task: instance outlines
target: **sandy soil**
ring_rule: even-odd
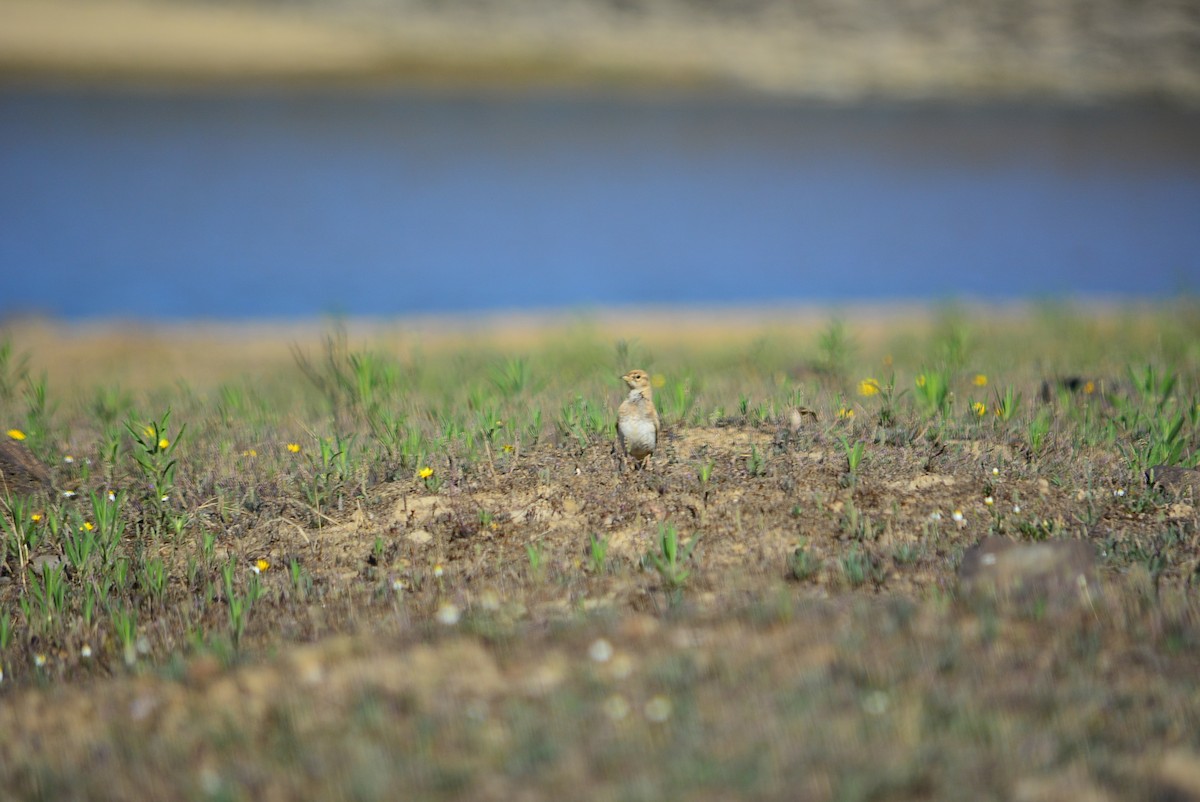
[[[1123,99],[1162,99],[1185,104],[1200,104],[1200,21],[1180,7],[1133,4],[1117,0],[1001,4],[972,15],[957,7],[866,0],[828,5],[809,1],[725,5],[694,0],[668,4],[612,3],[590,0],[557,3],[513,2],[501,6],[469,0],[441,3],[402,0],[384,5],[361,2],[303,5],[242,2],[225,4],[139,0],[1,0],[0,5],[0,76],[12,80],[130,81],[151,82],[370,80],[469,85],[560,85],[732,87],[812,99],[920,99],[963,100],[1030,98],[1073,103]]]

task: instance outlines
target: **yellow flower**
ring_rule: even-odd
[[[872,378],[867,378],[859,382],[858,389],[858,393],[863,396],[871,396],[880,393],[880,386],[877,380]]]
[[[926,376],[923,374],[921,374],[916,377],[916,385],[921,388],[925,387],[926,383]]]
[[[301,449],[300,445],[296,443],[288,443],[286,447],[290,453],[299,453]]]
[[[6,431],[7,436],[14,440],[21,441],[26,440],[26,435],[23,431],[14,428]]]
[[[981,417],[985,415],[987,411],[986,405],[982,402],[977,401],[972,404],[972,409],[976,415]]]
[[[158,443],[158,448],[161,450],[165,450],[170,446],[170,441],[166,438],[161,438]]]
[[[89,532],[94,530],[94,525],[89,521],[85,521],[79,531],[87,531]]]
[[[1094,393],[1095,389],[1095,385],[1094,382],[1089,380],[1084,384],[1083,391],[1084,393],[1089,395]]]
[[[975,386],[982,387],[986,386],[988,383],[988,377],[984,374],[976,374],[973,379],[973,383]]]
[[[504,444],[502,448],[505,453],[512,453],[514,450],[514,446],[511,444]]]
[[[42,521],[42,515],[39,513],[33,513],[30,520],[36,523]]]
[[[150,425],[146,425],[143,430],[145,437],[153,437],[156,432],[154,427]]]
[[[657,389],[660,389],[664,387],[666,383],[666,377],[662,374],[654,374],[651,380],[652,386]]]
[[[434,475],[434,471],[430,466],[426,466],[420,469],[418,476],[422,479],[427,479]]]
[[[891,367],[893,364],[893,358],[891,354],[889,354],[884,356],[882,360],[882,364],[886,367]]]
[[[854,409],[843,407],[838,410],[837,415],[837,419],[847,420],[852,419],[855,414]]]
[[[265,572],[270,566],[269,562],[266,559],[260,558],[256,561],[255,566],[259,572]]]
[[[257,457],[257,451],[254,449],[248,449],[243,452],[243,457]]]

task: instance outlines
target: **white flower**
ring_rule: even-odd
[[[992,475],[994,476],[998,476],[999,474],[999,470],[997,467],[993,467],[992,471]]]
[[[885,713],[889,706],[889,700],[887,694],[882,691],[878,690],[868,694],[863,700],[862,705],[864,711],[871,715],[879,716]]]
[[[604,701],[603,708],[606,714],[614,721],[621,721],[628,715],[630,707],[628,703],[622,695],[618,694],[613,694]]]
[[[393,590],[398,593],[403,591],[405,588],[405,584],[402,579],[398,578],[394,578],[391,586]]]
[[[605,638],[599,638],[590,645],[588,653],[590,658],[595,662],[600,663],[604,663],[612,658],[614,651],[612,646]]]
[[[994,498],[991,496],[987,496],[984,500],[985,505],[991,507],[994,503]]]
[[[960,509],[956,509],[952,514],[952,518],[955,522],[960,524],[964,522],[965,519],[963,514]]]
[[[634,668],[634,664],[632,660],[628,655],[618,655],[612,660],[611,673],[613,677],[618,680],[626,680],[633,672]]]
[[[81,649],[81,658],[88,659],[92,657],[92,649],[89,644],[84,644]]]
[[[67,498],[73,498],[77,495],[75,491],[67,490],[63,492],[63,496]]]
[[[76,462],[74,457],[70,455],[66,455],[63,459],[65,463],[72,463]]]
[[[34,659],[35,665],[39,668],[44,667],[47,661],[47,657],[43,654],[39,653],[34,655]]]
[[[433,570],[433,574],[435,578],[441,578],[444,574],[444,570],[443,566],[439,563],[434,566]]]
[[[672,713],[672,705],[669,699],[661,695],[656,695],[646,702],[643,712],[647,720],[656,723],[662,723],[669,719]]]
[[[1122,497],[1126,494],[1124,489],[1118,489],[1113,491],[1113,495],[1116,497]]]
[[[942,517],[940,511],[935,511],[929,515],[929,519],[932,521],[940,521]]]
[[[1013,506],[1013,512],[1017,514],[1021,513],[1021,508],[1019,504]]]
[[[461,617],[461,613],[458,607],[454,604],[450,602],[444,602],[439,608],[436,614],[437,620],[444,625],[451,626],[457,624]]]
[[[115,502],[116,498],[115,492],[110,490],[107,495],[107,500],[110,502]]]

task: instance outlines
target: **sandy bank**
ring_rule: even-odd
[[[1115,0],[1003,2],[974,13],[956,5],[870,0],[836,3],[800,0],[732,4],[701,0],[665,3],[517,0],[499,5],[479,0],[364,2],[354,0],[323,6],[241,2],[218,4],[157,0],[0,0],[0,78],[12,81],[62,80],[96,82],[375,81],[472,85],[674,85],[727,87],[822,100],[901,99],[966,100],[1027,99],[1085,102],[1155,98],[1190,105],[1200,104],[1200,20],[1183,5],[1144,5]]]
[[[187,375],[194,386],[205,386],[260,371],[266,366],[292,366],[296,349],[318,355],[331,334],[343,327],[352,347],[431,356],[486,347],[501,353],[526,354],[559,344],[634,342],[649,349],[711,351],[753,349],[759,341],[795,342],[798,354],[815,352],[819,338],[833,320],[840,320],[858,348],[877,350],[898,336],[925,338],[948,314],[969,319],[978,330],[1016,330],[1046,319],[1047,311],[1027,304],[934,306],[905,304],[706,309],[633,309],[543,313],[512,313],[400,317],[392,319],[147,323],[115,320],[69,323],[43,319],[0,320],[0,343],[10,342],[16,354],[28,354],[55,387],[76,388],[108,383],[137,388],[160,384],[165,376]],[[1160,325],[1164,314],[1174,314],[1172,305],[1082,303],[1057,306],[1054,315],[1081,318],[1102,329],[1140,330]]]

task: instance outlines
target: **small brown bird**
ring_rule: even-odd
[[[619,406],[617,421],[617,437],[623,462],[630,456],[635,460],[635,467],[645,468],[656,447],[659,428],[659,418],[653,402],[650,378],[644,370],[633,369],[621,377],[630,390],[628,397]]]

